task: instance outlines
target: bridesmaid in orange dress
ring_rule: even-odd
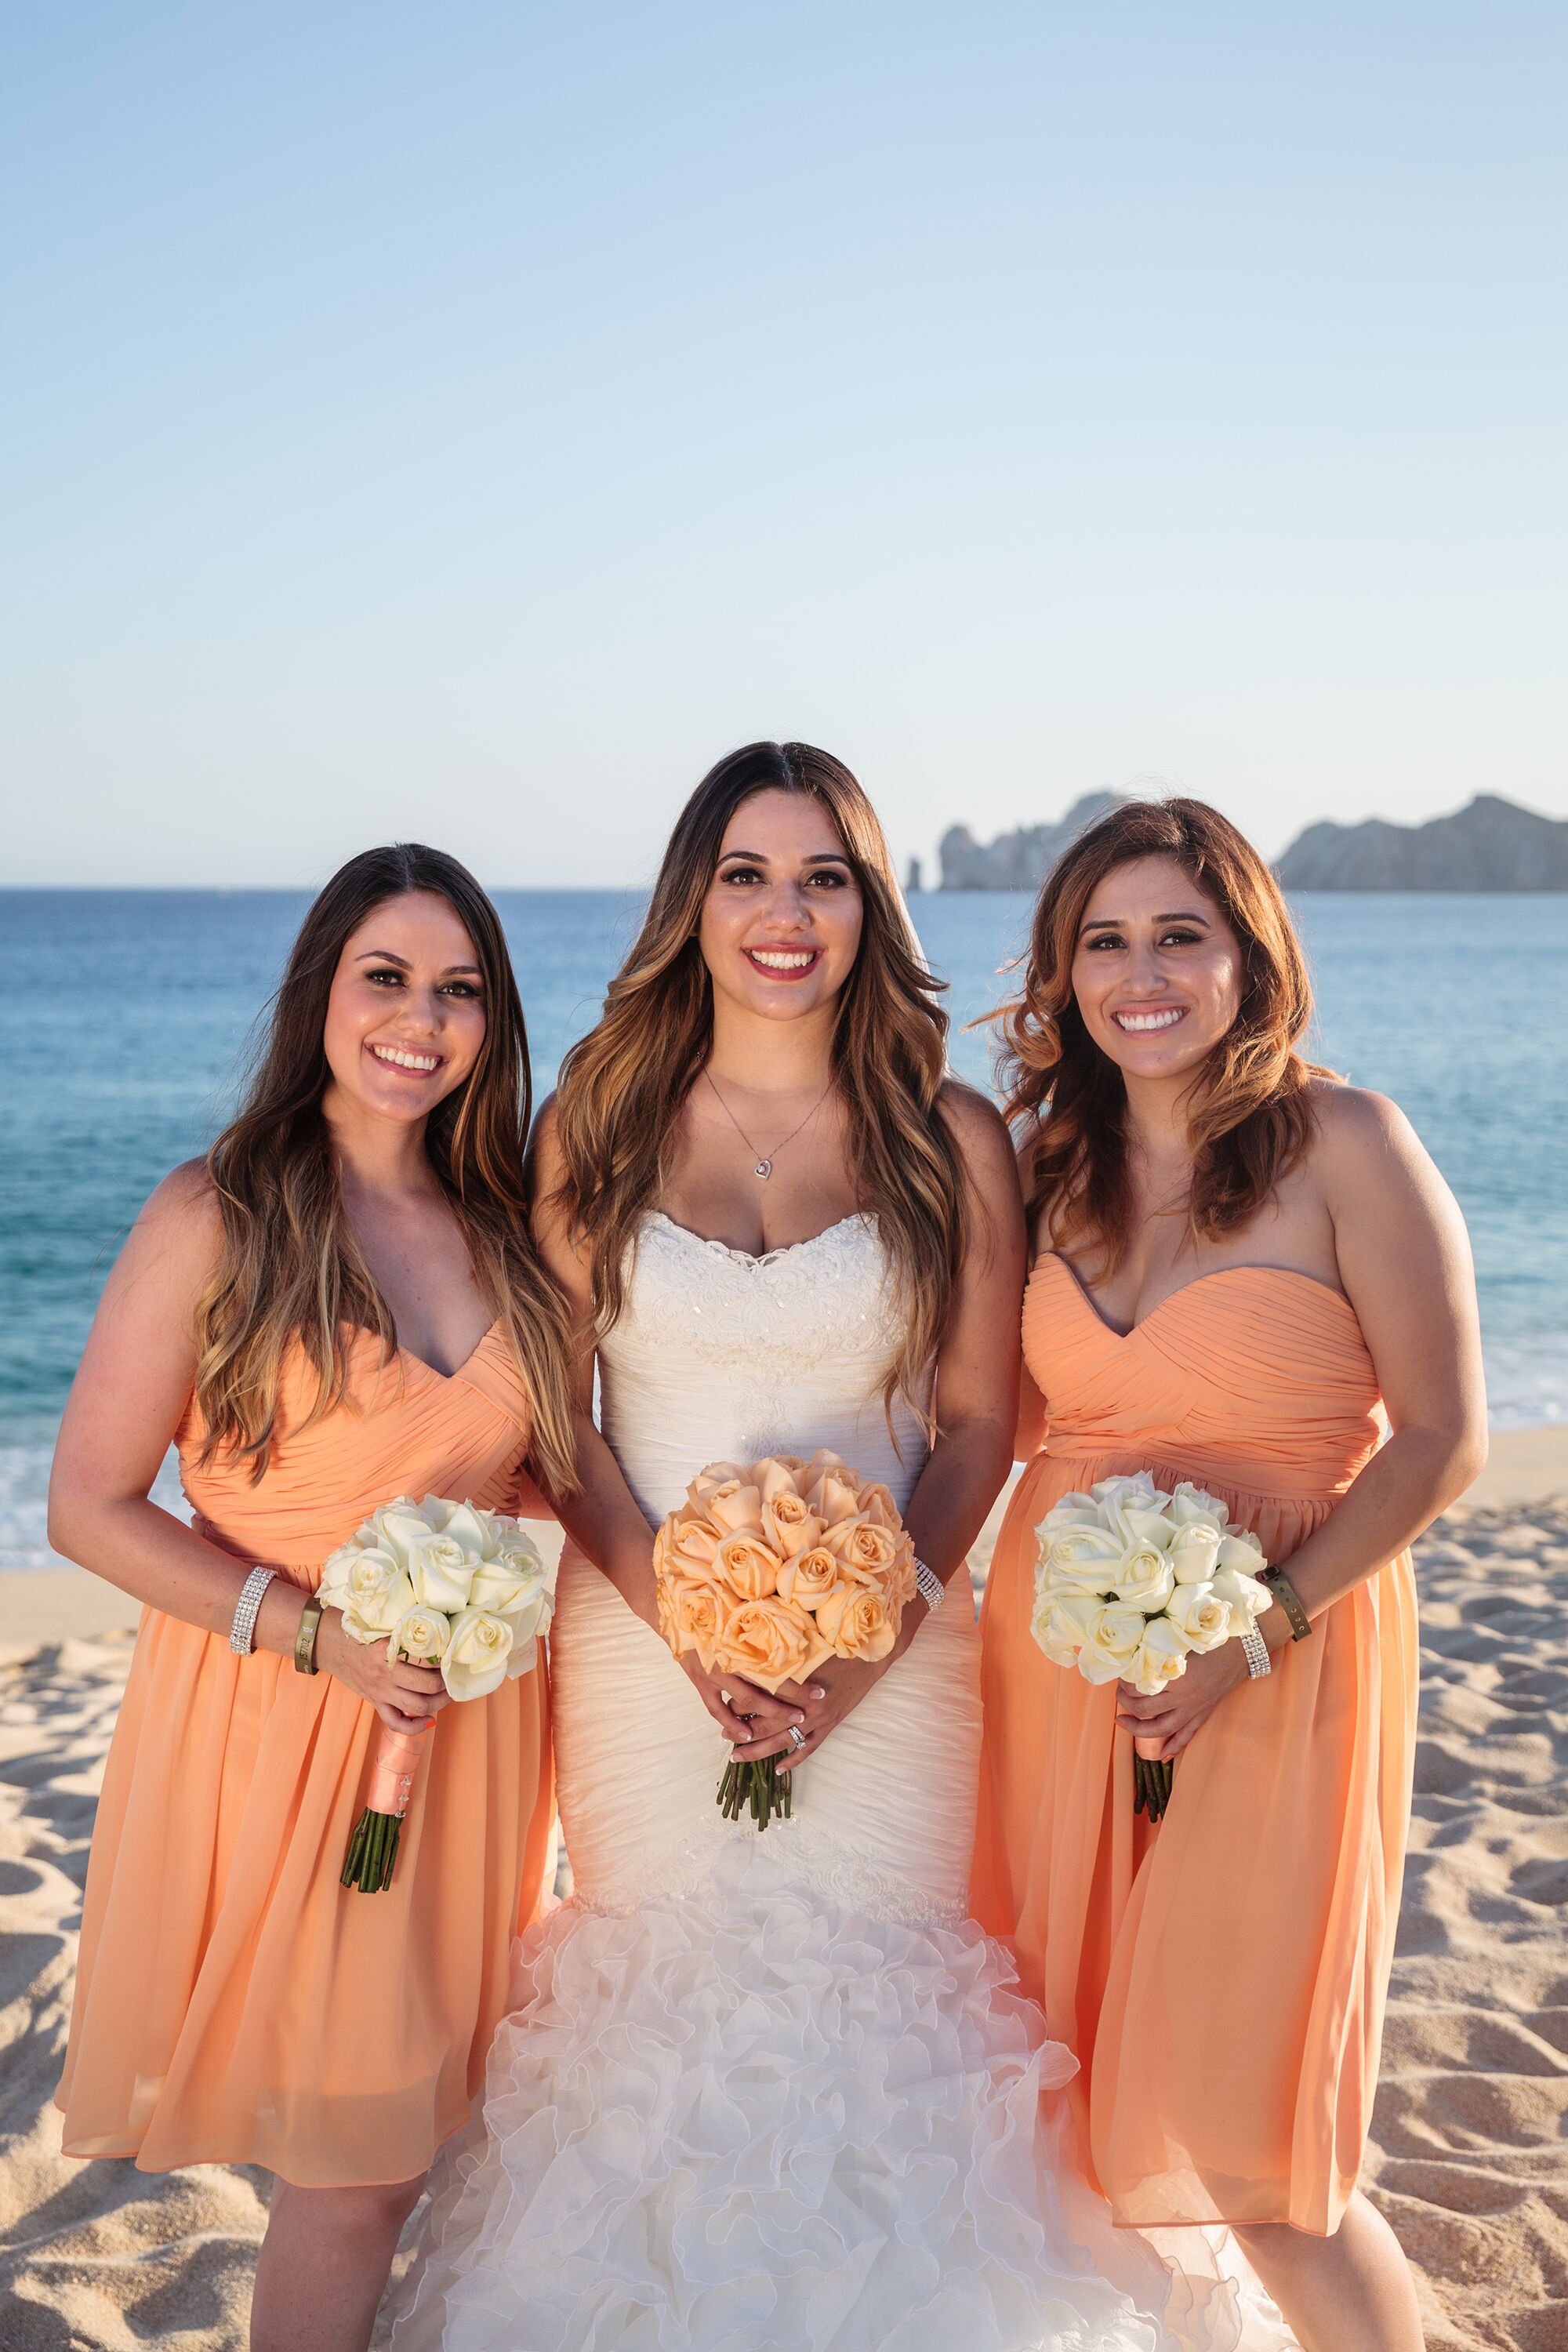
[[[55,1545],[146,1603],[104,1783],[87,1885],[79,1979],[60,2104],[66,2152],[163,2169],[198,2161],[258,2162],[277,2176],[252,2307],[256,2352],[361,2352],[400,2231],[438,2142],[464,2123],[507,1997],[510,1946],[538,1898],[552,1808],[543,1664],[481,1700],[449,1710],[439,1677],[348,1639],[338,1612],[306,1608],[324,1559],[376,1506],[402,1493],[443,1495],[508,1511],[540,1507],[522,1462],[569,1492],[574,1454],[564,1306],[533,1255],[520,1191],[530,1087],[521,1008],[496,912],[463,868],[438,852],[405,845],[353,859],[317,898],[294,947],[249,1099],[205,1161],[174,1171],[148,1202],[108,1284],[62,1425],[50,1499]],[[412,1730],[438,1717],[416,1781],[393,1885],[373,1898],[338,1884],[347,1838],[364,1799],[379,1723]],[[172,1436],[196,1519],[189,1529],[148,1500]]]
[[[1485,1460],[1485,1420],[1473,1279],[1459,1212],[1401,1113],[1299,1057],[1311,1007],[1304,965],[1279,887],[1258,853],[1212,808],[1183,799],[1121,808],[1068,851],[1041,893],[1021,996],[1006,1012],[1011,1098],[1036,1255],[1024,1310],[1024,1354],[1037,1393],[1026,1466],[997,1544],[984,1613],[984,1747],[973,1909],[986,1927],[1016,1939],[1024,1982],[1082,2064],[1077,2091],[1088,2161],[1118,2221],[1136,2227],[1229,2224],[1308,2352],[1415,2352],[1422,2340],[1414,2286],[1397,2242],[1356,2186],[1371,2114],[1409,1815],[1417,1690],[1417,1633],[1409,1545]],[[1064,1494],[1139,1469],[1214,1492],[1285,1574],[1260,1624],[1269,1671],[1252,1673],[1237,1641],[1199,1657],[1156,1699],[1050,1664],[1029,1633],[1037,1522]],[[1133,1806],[1133,1736],[1179,1759],[1167,1815],[1153,1828]]]

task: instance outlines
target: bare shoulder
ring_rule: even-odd
[[[224,1231],[219,1198],[205,1160],[195,1160],[180,1164],[160,1181],[140,1211],[132,1232],[160,1255],[200,1257],[210,1263],[222,1249]]]
[[[1014,1170],[1013,1141],[998,1109],[983,1093],[961,1079],[950,1078],[945,1082],[938,1099],[941,1114],[975,1181],[984,1183],[995,1181],[1000,1174],[1011,1179]]]
[[[525,1150],[525,1167],[531,1196],[550,1195],[559,1187],[565,1165],[560,1140],[558,1095],[553,1091],[538,1106]]]
[[[1327,1178],[1364,1176],[1393,1166],[1409,1167],[1428,1158],[1412,1124],[1396,1103],[1377,1092],[1331,1081],[1316,1081],[1310,1092],[1316,1130],[1311,1153]]]
[[[224,1247],[224,1227],[218,1197],[204,1161],[193,1160],[177,1167],[159,1183],[138,1213],[110,1277],[110,1290],[121,1299],[134,1287],[151,1286],[150,1295],[186,1303],[195,1299],[216,1266]]]

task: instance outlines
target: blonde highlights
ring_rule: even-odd
[[[1094,823],[1060,857],[1038,894],[1019,994],[999,1013],[1006,1117],[1017,1128],[1036,1130],[1026,1165],[1028,1216],[1046,1212],[1053,1246],[1088,1242],[1100,1253],[1102,1274],[1115,1270],[1131,1240],[1134,1213],[1127,1160],[1124,1087],[1121,1070],[1090,1037],[1073,994],[1072,970],[1085,909],[1099,883],[1119,866],[1151,856],[1171,857],[1216,902],[1237,938],[1242,956],[1241,996],[1236,1019],[1194,1079],[1185,1104],[1194,1160],[1188,1213],[1194,1234],[1212,1239],[1242,1227],[1259,1212],[1306,1147],[1312,1131],[1311,1083],[1333,1076],[1298,1051],[1313,1013],[1308,971],[1284,898],[1268,866],[1238,829],[1213,807],[1195,799],[1125,803]]]
[[[530,1454],[544,1484],[559,1493],[575,1490],[574,1419],[568,1370],[570,1321],[565,1301],[536,1255],[528,1220],[521,1162],[531,1113],[531,1078],[522,1010],[498,914],[476,881],[454,858],[417,844],[367,850],[341,868],[314,900],[293,946],[243,1108],[209,1150],[206,1166],[222,1218],[223,1252],[197,1306],[195,1401],[205,1428],[202,1462],[224,1453],[261,1478],[279,1430],[279,1396],[288,1357],[298,1345],[315,1376],[317,1393],[304,1427],[345,1402],[349,1344],[357,1329],[375,1333],[386,1360],[397,1346],[394,1318],[344,1217],[335,1157],[321,1105],[331,1076],[323,1039],[328,999],[344,945],[377,906],[407,892],[433,892],[447,900],[466,929],[482,975],[487,1029],[473,1070],[429,1118],[425,1148],[463,1234],[477,1287],[504,1329],[531,1401]]]
[[[833,1047],[834,1087],[855,1111],[849,1125],[853,1180],[860,1210],[876,1215],[896,1286],[904,1339],[886,1388],[917,1403],[948,1321],[963,1249],[966,1220],[963,1171],[938,1101],[948,1078],[942,985],[927,969],[901,899],[886,840],[865,791],[842,763],[806,743],[760,741],[720,761],[698,786],[676,823],[637,942],[609,986],[600,1024],[566,1055],[556,1097],[556,1135],[565,1165],[557,1198],[574,1234],[587,1244],[595,1328],[608,1329],[625,1307],[626,1272],[641,1221],[662,1192],[679,1108],[707,1063],[712,1042],[712,989],[697,935],[730,819],[747,799],[768,789],[809,795],[819,801],[837,828],[863,897],[864,924],[857,959],[840,994]]]

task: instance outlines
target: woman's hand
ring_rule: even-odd
[[[1118,1685],[1118,1727],[1142,1739],[1160,1738],[1159,1760],[1169,1761],[1180,1754],[1226,1694],[1249,1678],[1245,1654],[1238,1640],[1226,1640],[1212,1652],[1189,1657],[1185,1672],[1152,1696],[1141,1696],[1128,1681]]]
[[[366,1646],[345,1633],[341,1610],[326,1608],[317,1632],[315,1658],[319,1668],[332,1675],[373,1706],[384,1725],[399,1733],[420,1733],[450,1700],[438,1671],[404,1662],[389,1664],[385,1640]]]
[[[711,1715],[743,1761],[788,1745],[787,1727],[805,1720],[794,1684],[784,1684],[776,1696],[732,1673],[708,1672],[694,1653],[686,1653],[678,1660]]]
[[[750,1737],[734,1748],[736,1760],[745,1763],[777,1756],[784,1771],[817,1753],[826,1738],[857,1706],[908,1646],[903,1640],[878,1664],[833,1658],[824,1663],[807,1684],[781,1684],[773,1704],[787,1710],[786,1722],[763,1729],[753,1723]],[[797,1726],[804,1737],[797,1740],[789,1737],[788,1725]],[[911,1603],[909,1614],[926,1614],[923,1603]],[[748,1696],[741,1703],[749,1710],[752,1702]]]

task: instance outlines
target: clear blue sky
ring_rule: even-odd
[[[814,737],[858,767],[905,856],[960,818],[982,834],[1058,813],[1084,789],[1151,782],[1214,797],[1273,851],[1316,815],[1423,817],[1490,789],[1568,814],[1564,226],[1568,10],[1545,5],[1182,5],[1164,0],[876,5],[251,0],[248,5],[16,0],[0,17],[0,314],[5,343],[0,753],[11,785],[1,878],[16,882],[305,882],[373,838],[419,835],[455,849],[498,886],[639,881],[683,793],[720,751],[759,733]]]

